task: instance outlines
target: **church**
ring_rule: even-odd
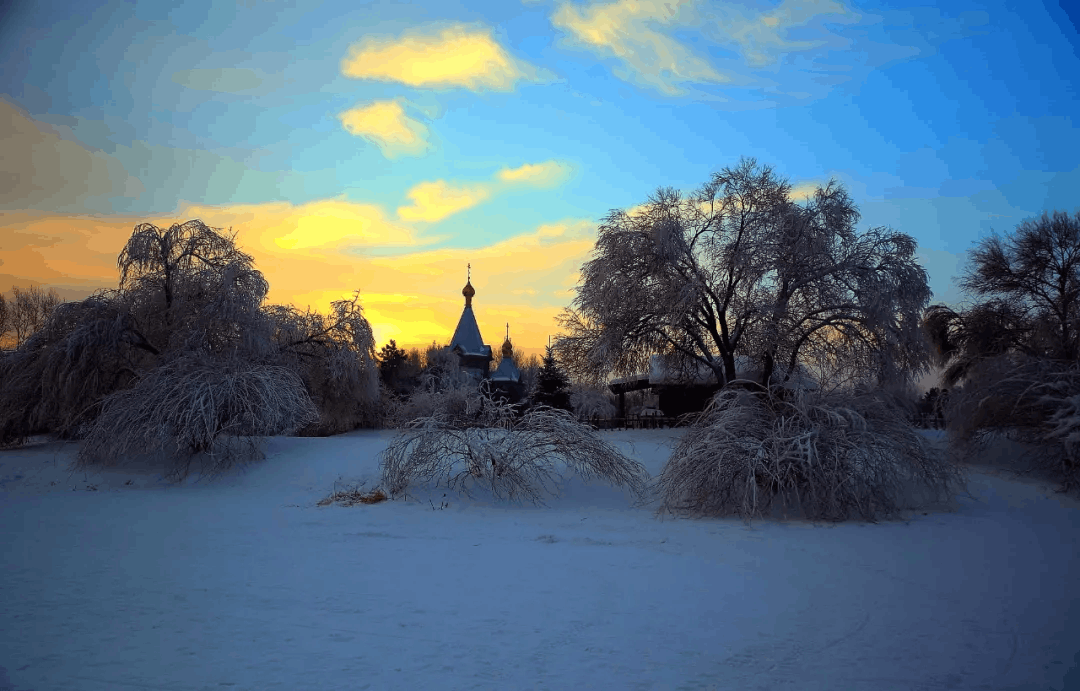
[[[484,344],[472,307],[472,300],[476,293],[471,283],[471,264],[466,284],[462,291],[465,301],[464,308],[448,348],[452,352],[456,355],[462,371],[467,378],[477,386],[487,389],[495,397],[503,398],[511,403],[518,403],[524,396],[524,386],[521,380],[521,373],[515,361],[507,323],[507,334],[501,349],[502,358],[497,368],[492,372],[490,367],[493,357],[491,345]]]

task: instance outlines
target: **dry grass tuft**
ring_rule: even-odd
[[[389,498],[383,490],[379,488],[365,492],[362,491],[360,485],[354,488],[339,491],[335,491],[329,496],[319,501],[318,506],[327,506],[335,503],[339,503],[345,506],[352,506],[356,504],[375,504],[385,501]]]

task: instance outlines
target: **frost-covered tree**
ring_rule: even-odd
[[[1074,414],[1080,395],[1080,216],[1057,212],[1021,222],[1010,234],[986,237],[972,249],[960,285],[975,300],[959,310],[937,304],[928,309],[922,324],[933,346],[936,363],[943,367],[942,386],[959,386],[946,409],[946,420],[955,452],[966,456],[977,452],[992,434],[1002,432],[1031,443],[1035,457],[1057,466],[1066,485],[1078,483],[1080,456],[1074,444],[1080,421]]]
[[[712,370],[719,385],[736,379],[736,355],[746,355],[760,364],[757,383],[766,388],[790,378],[804,359],[833,359],[841,366],[876,379],[907,378],[925,366],[927,354],[918,320],[930,297],[926,273],[915,259],[916,242],[911,236],[882,227],[857,233],[858,210],[842,186],[832,181],[801,203],[791,199],[791,185],[768,167],[746,159],[717,173],[697,192],[685,196],[671,189],[660,189],[637,212],[613,211],[602,221],[592,258],[582,267],[582,278],[572,305],[560,317],[567,334],[558,344],[577,377],[629,374],[646,368],[650,355],[662,354],[681,359],[688,368],[703,364]]]
[[[13,352],[0,359],[0,444],[17,443],[32,434],[49,432],[84,438],[80,463],[109,463],[130,452],[164,453],[182,475],[192,455],[204,454],[213,468],[225,468],[238,454],[258,451],[255,437],[315,426],[328,411],[354,413],[357,406],[378,399],[372,337],[356,299],[336,302],[330,317],[304,315],[296,325],[275,317],[282,311],[262,307],[269,286],[248,255],[238,249],[234,236],[196,220],[164,229],[147,223],[137,226],[118,258],[120,287],[54,308],[43,326]]]
[[[264,309],[272,326],[272,342],[276,347],[276,359],[299,375],[319,411],[319,422],[304,429],[303,434],[323,435],[334,434],[364,426],[376,426],[381,418],[378,373],[373,332],[363,312],[358,290],[351,299],[332,301],[330,314],[324,315],[309,309],[303,312],[295,308],[275,305]]]
[[[973,305],[956,310],[944,305],[934,305],[927,310],[923,325],[933,344],[938,363],[945,367],[942,383],[951,385],[965,379],[972,366],[980,360],[1010,353],[1071,363],[1080,359],[1080,211],[1071,216],[1061,211],[1022,222],[1012,233],[1002,237],[996,233],[982,240],[970,253],[968,266],[960,281],[961,287],[976,299]]]

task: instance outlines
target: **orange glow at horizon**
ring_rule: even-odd
[[[466,280],[466,264],[471,262],[475,315],[484,340],[498,352],[508,321],[516,355],[541,354],[550,336],[559,333],[555,317],[571,301],[581,265],[593,246],[593,225],[582,220],[543,225],[533,231],[481,248],[418,249],[422,243],[408,230],[378,216],[374,207],[327,202],[303,208],[280,204],[220,209],[189,207],[176,217],[142,218],[57,215],[29,212],[0,214],[0,292],[9,292],[11,285],[55,287],[63,299],[74,300],[118,284],[117,257],[137,223],[148,222],[163,227],[198,217],[210,226],[236,230],[238,247],[252,256],[271,286],[266,301],[327,312],[332,301],[350,298],[356,290],[380,348],[391,339],[405,350],[449,342],[465,304],[461,292]],[[371,257],[361,251],[367,246],[385,247],[389,244],[403,247],[404,253],[391,257]],[[341,249],[350,248],[354,253],[346,256]]]

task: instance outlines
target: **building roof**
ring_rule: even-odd
[[[520,370],[517,366],[512,357],[503,357],[499,365],[490,377],[494,381],[506,381],[519,382],[521,378],[521,374]]]
[[[658,355],[652,355],[649,362],[649,372],[612,380],[610,385],[628,389],[646,388],[645,381],[649,386],[664,385],[716,385],[716,379],[712,370],[703,363],[696,362],[696,372],[692,372],[687,375],[674,371],[666,365],[664,358]],[[779,384],[783,374],[778,367],[776,383],[785,388],[800,388],[813,390],[819,387],[800,364],[795,373],[787,383]],[[745,355],[738,355],[735,360],[737,378],[755,380],[761,376],[760,364]]]
[[[451,350],[460,349],[461,354],[468,355],[491,357],[492,351],[490,346],[484,344],[471,306],[465,306],[449,346]]]

